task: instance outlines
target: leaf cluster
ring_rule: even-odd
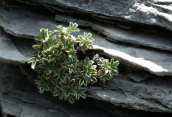
[[[79,100],[81,96],[82,98],[86,98],[85,94],[86,90],[82,87],[87,85],[92,82],[96,83],[98,78],[104,82],[111,79],[113,75],[118,73],[117,71],[117,67],[119,63],[118,61],[114,61],[112,58],[110,62],[106,59],[100,58],[98,65],[92,65],[95,63],[87,57],[83,60],[79,61],[77,58],[77,50],[74,45],[78,42],[82,51],[93,48],[92,43],[93,45],[93,40],[91,33],[84,33],[84,36],[79,35],[76,39],[71,33],[74,32],[79,32],[78,25],[75,23],[69,23],[69,27],[57,26],[58,30],[48,31],[48,29],[40,29],[40,36],[35,36],[35,40],[36,40],[38,44],[32,47],[36,50],[30,55],[34,56],[28,60],[28,63],[31,63],[31,68],[38,72],[38,79],[35,81],[40,92],[48,91],[52,92],[54,96],[59,96],[60,101],[61,99],[67,100],[71,103],[74,103],[74,100]],[[97,72],[97,66],[100,66],[101,69]]]

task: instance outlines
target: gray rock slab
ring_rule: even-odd
[[[50,14],[50,12],[47,12],[43,9],[39,9],[43,12],[42,13],[35,9],[34,11],[33,8],[25,8],[21,7],[9,8],[3,9],[5,8],[0,7],[0,26],[2,26],[6,32],[7,32],[17,37],[29,38],[34,39],[32,38],[36,35],[39,35],[39,31],[41,28],[45,28],[51,30],[55,30],[57,25],[53,18]]]
[[[1,103],[1,107],[2,111],[8,115],[11,115],[17,117],[70,117],[63,112],[63,111],[51,108],[48,108],[41,105],[35,104],[26,103],[9,95],[5,94],[2,94],[1,92],[0,97]]]
[[[46,92],[42,94],[40,94],[34,82],[36,78],[37,74],[32,70],[31,71],[30,65],[20,65],[4,64],[0,64],[0,69],[1,67],[0,74],[0,99],[2,110],[4,113],[19,117],[72,117],[109,117],[114,115],[106,109],[104,109],[97,105],[95,101],[90,99],[89,98],[85,100],[81,99],[82,100],[77,101],[76,100],[74,104],[71,104],[67,101],[57,99],[59,98],[57,97],[53,97],[52,93]]]
[[[127,80],[126,76],[120,75],[122,76],[117,76],[106,84],[104,89],[95,90],[91,89],[87,94],[89,97],[93,97],[95,99],[104,100],[96,103],[93,99],[91,102],[88,97],[85,101],[81,99],[73,104],[68,104],[70,103],[62,100],[58,100],[58,97],[53,97],[51,93],[44,92],[43,95],[39,93],[34,81],[36,78],[37,74],[31,69],[29,65],[22,65],[0,64],[1,71],[0,72],[0,99],[1,105],[3,112],[9,114],[14,115],[18,117],[37,116],[41,116],[54,117],[52,114],[64,116],[75,117],[112,117],[110,116],[117,117],[131,117],[145,117],[145,111],[143,115],[136,115],[134,110],[140,110],[152,112],[161,112],[168,113],[166,112],[172,113],[172,106],[171,102],[172,98],[171,99],[172,79],[170,78],[161,77],[151,78],[148,82],[136,83]],[[114,110],[115,106],[128,108],[133,109],[133,113],[129,115],[127,110],[121,108],[121,110]],[[103,101],[109,102],[113,105],[107,107],[107,105]],[[160,116],[151,116],[146,114],[149,117],[162,117]]]
[[[25,63],[26,61],[26,57],[21,54],[15,46],[10,37],[0,26],[0,62],[3,63],[1,62],[6,63]]]
[[[41,6],[41,5],[31,1],[25,0],[16,0],[16,1],[26,4],[34,6]]]
[[[162,75],[160,76],[168,75],[172,75],[172,64],[170,64],[172,61],[172,53],[158,50],[142,48],[136,48],[116,43],[112,43],[112,42],[107,40],[105,36],[100,35],[93,31],[88,29],[81,29],[79,33],[74,33],[75,36],[79,35],[77,34],[83,35],[84,32],[91,32],[93,36],[94,40],[94,44],[93,46],[95,50],[100,50],[109,56],[119,60],[122,63],[126,64],[143,69],[157,75]],[[2,12],[2,14],[0,14],[0,16],[2,16],[0,19],[3,23],[0,22],[0,25],[9,33],[16,36],[24,38],[28,38],[33,39],[34,36],[39,35],[39,32],[40,28],[47,28],[51,30],[55,29],[57,25],[62,25],[66,27],[68,26],[67,24],[56,22],[50,17],[45,16],[45,12],[44,14],[34,11],[34,9],[27,9],[22,8],[22,10],[19,8],[14,8],[16,9],[11,9],[7,10],[3,9],[0,9],[0,13]],[[10,23],[6,23],[6,21],[10,21]]]
[[[62,7],[65,9],[69,9],[70,12],[72,9],[78,11],[76,12],[81,12],[89,14],[92,14],[99,17],[107,19],[113,19],[117,20],[124,19],[130,21],[132,21],[146,24],[153,25],[161,26],[166,28],[172,30],[172,19],[171,21],[172,17],[171,15],[172,11],[171,4],[171,0],[164,0],[166,1],[160,0],[143,0],[139,1],[135,0],[122,0],[118,1],[110,0],[101,0],[97,1],[91,0],[66,0],[68,1],[60,0],[35,0],[41,3],[43,3]]]
[[[62,22],[67,22],[67,23],[71,22],[75,22],[76,23],[80,25],[78,26],[83,26],[90,27],[94,30],[99,32],[108,37],[106,38],[112,41],[120,41],[120,42],[136,44],[149,47],[156,48],[156,49],[172,51],[172,36],[171,34],[155,33],[151,33],[135,30],[128,30],[121,28],[118,27],[114,25],[101,22],[99,22],[94,20],[88,21],[91,20],[87,18],[87,17],[67,15],[57,13],[55,17],[55,20]],[[87,19],[89,20],[86,20]]]
[[[127,79],[126,75],[120,74],[122,75],[116,76],[110,81],[108,83],[104,84],[105,89],[90,89],[90,97],[91,97],[102,100],[107,101],[117,106],[120,106],[118,105],[132,109],[137,109],[146,111],[159,112],[172,112],[172,92],[171,94],[172,88],[172,80],[171,78],[159,77],[152,77],[147,81],[141,83],[137,83],[127,80]]]
[[[94,33],[92,33],[94,38],[94,46],[93,44],[94,49],[102,50],[105,53],[111,57],[113,57],[120,61],[122,63],[140,68],[150,72],[154,74],[163,76],[166,75],[172,75],[172,67],[170,63],[172,62],[172,53],[170,52],[166,52],[158,50],[155,50],[143,48],[135,48],[133,47],[120,44],[114,43],[111,42],[101,36],[97,35]]]
[[[147,80],[153,75],[148,72],[144,71],[134,71],[136,72],[132,72],[128,74],[127,73],[127,77],[131,79],[136,82],[142,82]]]
[[[33,49],[32,45],[35,45],[36,44],[34,40],[30,39],[26,39],[13,36],[11,36],[14,43],[16,47],[21,54],[26,57],[27,61],[30,57],[31,59],[31,54],[34,50],[35,52],[35,49]]]

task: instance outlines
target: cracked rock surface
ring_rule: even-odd
[[[101,117],[172,117],[172,58],[172,36],[171,29],[172,22],[171,13],[171,6],[172,2],[168,0],[85,0],[15,0],[1,0],[0,3],[0,104],[3,117],[15,116],[16,117]],[[62,25],[67,27],[69,22],[79,23],[80,33],[73,33],[74,36],[81,35],[85,32],[93,33],[94,43],[92,52],[101,56],[108,58],[113,58],[120,61],[119,70],[119,75],[104,84],[99,82],[92,88],[88,88],[87,99],[77,101],[72,105],[63,100],[58,100],[58,97],[53,97],[50,92],[39,93],[34,81],[36,79],[37,73],[30,69],[30,65],[24,64],[30,57],[31,52],[34,51],[32,47],[36,42],[33,40],[34,36],[39,35],[39,31],[41,28],[45,28],[49,30],[56,30],[56,25]]]
[[[150,84],[155,80],[148,82],[151,83],[147,86],[144,86],[144,83],[140,84],[134,84],[133,82],[127,81],[123,79],[118,78],[114,79],[106,85],[107,89],[103,90],[90,90],[87,95],[96,99],[103,100],[112,103],[113,105],[110,105],[103,102],[98,102],[95,100],[88,98],[85,100],[80,100],[71,105],[70,103],[66,101],[58,100],[58,97],[53,97],[51,93],[47,92],[40,94],[34,83],[34,79],[36,78],[36,73],[32,70],[31,70],[29,65],[20,65],[4,64],[0,64],[1,71],[0,72],[1,76],[0,77],[0,96],[1,108],[4,114],[12,115],[18,117],[27,117],[31,116],[42,117],[95,117],[113,117],[111,116],[118,117],[143,117],[145,116],[150,117],[154,115],[154,117],[160,117],[166,113],[161,113],[157,114],[147,113],[143,112],[144,114],[133,112],[131,110],[114,108],[114,104],[116,106],[130,107],[134,109],[145,110],[156,112],[172,112],[171,104],[167,104],[166,106],[162,106],[168,101],[172,99],[170,99],[171,94],[166,94],[163,87],[159,86],[158,82]],[[166,95],[170,96],[162,102],[161,98]],[[153,98],[157,98],[157,102],[152,101],[150,97],[153,95]],[[151,90],[157,86],[157,91],[156,93]],[[165,88],[170,91],[171,86]],[[136,93],[132,98],[131,93],[132,93]],[[135,99],[131,104],[131,98]],[[135,86],[135,92],[132,90]],[[159,80],[164,81],[161,77]],[[120,84],[121,88],[122,89],[118,89]],[[148,87],[152,87],[149,91]],[[140,89],[138,93],[137,88]],[[153,94],[149,95],[146,93]],[[172,82],[170,79],[169,82]],[[6,73],[8,70],[8,74]]]
[[[144,82],[140,83],[136,83],[132,81],[127,79],[126,75],[120,74],[122,75],[117,76],[105,85],[105,87],[103,91],[102,89],[96,90],[90,90],[90,97],[93,97],[102,100],[107,101],[117,106],[120,105],[124,107],[126,107],[126,106],[132,109],[137,109],[155,112],[164,112],[164,111],[168,112],[172,112],[172,96],[171,92],[172,88],[172,81],[171,77],[162,78],[162,77],[153,76],[148,80]]]
[[[21,54],[16,47],[12,41],[9,35],[0,27],[0,63],[24,63],[26,62],[26,57]]]
[[[87,100],[82,100],[72,105],[69,103],[64,101],[58,100],[58,98],[57,97],[53,97],[51,93],[48,93],[40,94],[34,83],[34,79],[36,78],[33,74],[37,75],[30,69],[30,66],[25,67],[16,65],[6,64],[0,64],[1,71],[0,72],[1,76],[0,77],[0,82],[1,80],[0,87],[1,91],[0,93],[1,107],[3,112],[18,117],[27,117],[31,116],[38,117],[74,117],[72,116],[79,117],[98,117],[96,116],[103,117],[107,117],[112,116],[111,113],[110,113],[105,110],[98,109],[96,106]],[[8,74],[6,74],[6,71],[8,71]],[[89,102],[91,104],[86,104]]]
[[[156,25],[164,27],[168,29],[172,30],[172,20],[171,12],[172,14],[171,4],[171,0],[119,0],[98,0],[100,1],[92,0],[44,0],[33,0],[41,3],[48,4],[53,6],[60,7],[67,9],[73,10],[73,12],[80,12],[84,14],[84,13],[91,14],[91,15],[106,19],[125,20],[137,22],[152,25]]]
[[[107,40],[106,37],[100,35],[93,31],[89,29],[81,29],[79,33],[75,33],[74,35],[79,34],[83,35],[83,32],[90,32],[93,34],[94,42],[94,48],[97,49],[104,51],[106,54],[119,60],[123,63],[143,69],[148,71],[154,74],[163,76],[166,75],[172,75],[172,64],[168,64],[172,61],[172,57],[170,52],[161,51],[147,48],[137,48],[123,44],[113,43],[112,42]],[[33,12],[30,8],[22,8],[22,11],[20,7],[14,8],[8,8],[10,9],[6,10],[3,8],[0,9],[1,16],[0,19],[3,23],[0,22],[0,25],[9,33],[15,36],[33,39],[34,36],[39,35],[39,32],[40,28],[48,28],[49,30],[53,30],[58,25],[69,26],[63,23],[57,22],[56,22],[50,17],[49,17],[42,13],[37,12]],[[6,23],[4,22],[8,21],[11,23]]]
[[[135,30],[129,30],[117,27],[118,26],[102,22],[98,22],[97,20],[93,20],[89,21],[90,19],[86,17],[82,16],[79,16],[75,17],[71,15],[66,15],[57,13],[55,17],[55,20],[62,22],[68,22],[66,23],[72,22],[76,22],[79,26],[90,27],[94,30],[99,32],[106,36],[110,41],[118,41],[126,43],[130,43],[140,45],[145,46],[162,50],[165,50],[172,51],[172,42],[171,44],[172,38],[171,40],[172,35],[168,33],[152,33]],[[87,19],[89,20],[86,20]]]

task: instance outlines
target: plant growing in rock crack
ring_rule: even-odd
[[[108,59],[100,58],[98,64],[94,66],[94,61],[89,59],[85,54],[85,60],[78,60],[77,57],[78,56],[77,51],[85,51],[94,47],[92,46],[93,42],[92,33],[84,33],[84,36],[79,35],[76,39],[73,35],[70,35],[70,33],[75,32],[79,32],[78,25],[75,23],[69,23],[69,27],[57,26],[58,30],[48,31],[48,29],[40,29],[40,35],[35,37],[36,42],[40,45],[33,45],[33,48],[37,51],[31,52],[33,57],[28,60],[28,63],[31,63],[31,68],[35,70],[39,74],[36,83],[41,94],[45,91],[49,91],[52,92],[54,96],[59,96],[59,99],[69,100],[70,103],[74,103],[74,100],[79,100],[81,96],[82,98],[86,98],[85,91],[86,93],[86,89],[82,88],[92,82],[95,83],[99,79],[104,82],[111,79],[114,74],[118,74],[117,65],[118,67],[119,62],[112,59],[109,63]],[[56,32],[59,35],[55,35]]]

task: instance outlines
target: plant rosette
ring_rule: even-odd
[[[118,68],[119,62],[112,59],[110,61],[101,57],[97,65],[94,65],[94,61],[87,57],[83,60],[77,60],[77,51],[82,51],[84,52],[89,49],[93,49],[93,39],[91,33],[84,33],[83,37],[80,34],[77,38],[70,34],[73,32],[79,32],[78,25],[70,22],[69,27],[57,26],[58,30],[48,31],[48,29],[40,29],[40,35],[34,38],[38,45],[33,45],[33,48],[37,51],[31,52],[33,57],[28,60],[28,63],[31,63],[31,68],[38,73],[38,78],[39,79],[35,80],[40,93],[42,93],[45,91],[49,91],[53,93],[53,96],[59,96],[59,100],[67,100],[71,103],[74,103],[74,100],[78,100],[81,98],[86,98],[85,91],[86,93],[86,89],[82,88],[87,86],[91,83],[95,83],[99,80],[105,82],[113,77],[113,75],[118,75]],[[75,47],[76,43],[79,46],[80,50],[77,49],[78,47]],[[95,68],[99,66],[100,69]]]

